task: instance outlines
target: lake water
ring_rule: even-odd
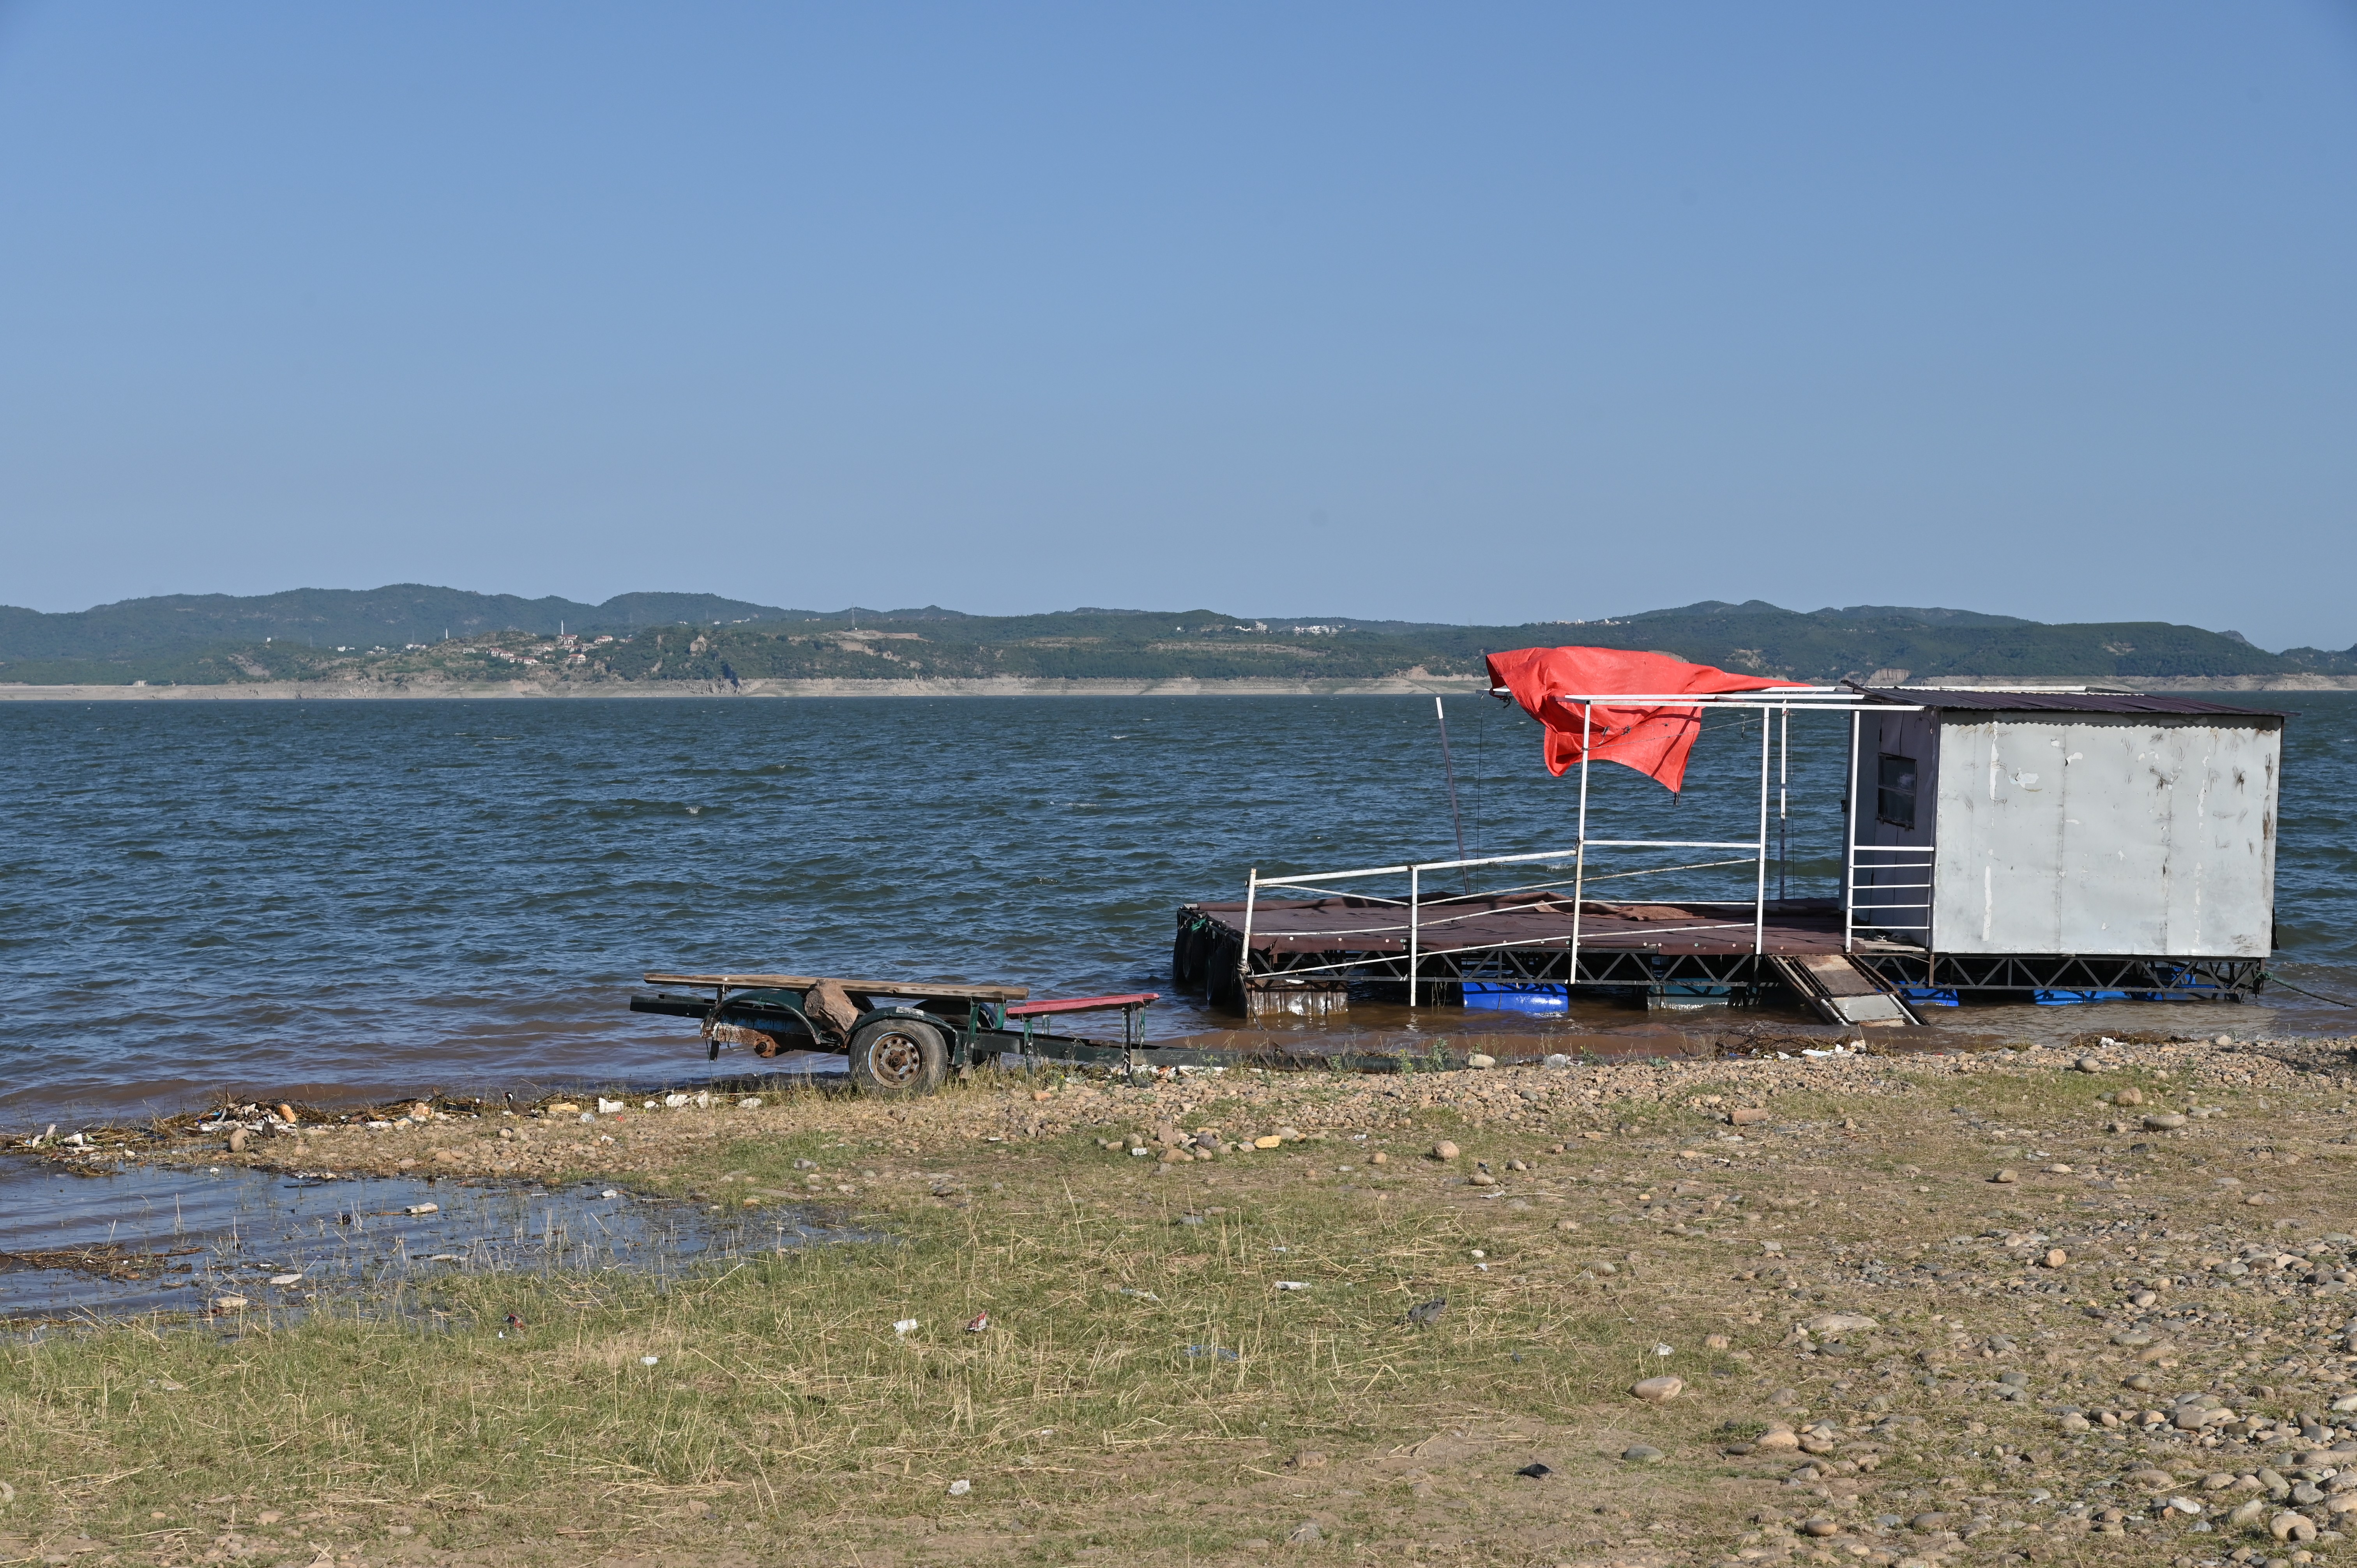
[[[1024,983],[1039,994],[1167,989],[1173,909],[1183,901],[1240,897],[1248,866],[1300,870],[1447,855],[1455,842],[1430,699],[1368,698],[0,703],[0,1123],[180,1108],[219,1094],[318,1097],[699,1077],[707,1070],[691,1024],[627,1013],[628,993],[648,968],[723,969]],[[2290,710],[2278,877],[2284,979],[2357,999],[2357,693],[2243,699]],[[1480,854],[1545,850],[1571,841],[1576,779],[1544,773],[1536,727],[1516,712],[1469,695],[1448,703],[1468,850]],[[1759,736],[1728,715],[1699,744],[1683,801],[1622,768],[1598,768],[1592,822],[1598,835],[1748,838],[1756,804]],[[1831,718],[1794,722],[1791,893],[1835,891],[1846,724]],[[2205,1013],[2195,1026],[2348,1033],[2357,1014],[2281,992],[2258,1006]],[[1169,996],[1150,1014],[1160,1036],[1232,1024]],[[1683,891],[1749,897],[1749,872],[1699,874]],[[2107,1026],[2152,1009],[2077,1009],[2069,1027]]]

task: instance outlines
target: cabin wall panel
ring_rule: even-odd
[[[2203,719],[2140,715],[1990,715],[1958,712],[1945,715],[1937,758],[1933,947],[1950,952],[2264,958],[2270,950],[2273,919],[2275,824],[2280,761],[2280,726],[2226,727]]]

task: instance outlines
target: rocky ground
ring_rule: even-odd
[[[791,1541],[759,1487],[785,1487],[820,1461],[789,1448],[678,1484],[704,1507],[584,1542],[583,1555],[877,1563],[1308,1560],[1663,1565],[1758,1562],[2301,1563],[2346,1556],[2357,1499],[2357,1157],[2350,1040],[2106,1041],[2093,1035],[2064,1049],[1591,1064],[1386,1078],[1227,1073],[1133,1086],[1102,1080],[991,1079],[902,1105],[806,1090],[503,1107],[425,1101],[333,1122],[295,1107],[95,1133],[36,1152],[73,1164],[136,1156],[333,1175],[406,1171],[452,1179],[608,1177],[709,1204],[809,1205],[867,1227],[942,1236],[959,1304],[1017,1339],[1082,1310],[1171,1316],[1170,1335],[1240,1346],[1236,1387],[1214,1394],[1152,1384],[1162,1433],[1124,1437],[1006,1396],[1006,1458],[956,1463],[1025,1477],[1023,1496],[988,1478],[954,1496],[934,1457],[869,1458],[870,1492],[837,1475]],[[522,1548],[464,1526],[465,1508],[409,1515],[337,1502],[261,1535],[227,1527],[270,1498],[216,1499],[159,1552],[143,1559],[104,1502],[45,1477],[27,1444],[56,1416],[23,1388],[0,1400],[0,1463],[14,1465],[18,1502],[0,1511],[0,1562],[90,1549],[102,1560],[390,1559],[510,1562]],[[1060,1307],[1019,1294],[1023,1245],[1085,1218],[1104,1279],[1071,1291],[1071,1260],[1051,1261]],[[1302,1300],[1282,1355],[1185,1325],[1283,1302]],[[1315,1391],[1252,1362],[1329,1356]]]

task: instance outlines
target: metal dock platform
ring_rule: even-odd
[[[1670,999],[1724,997],[1748,1001],[1771,987],[1796,993],[1828,1021],[1864,1026],[1915,1023],[1893,985],[1862,959],[1923,955],[1907,944],[1854,936],[1835,900],[1789,900],[1756,905],[1577,903],[1543,891],[1404,901],[1349,896],[1189,905],[1180,910],[1173,956],[1174,981],[1204,989],[1212,1004],[1254,1016],[1273,1012],[1323,1014],[1342,1010],[1351,986],[1394,993],[1412,1005],[1461,1002],[1465,985],[1599,987]]]
[[[1353,990],[1415,1007],[1529,990],[1635,993],[1649,1003],[1796,1001],[1826,1022],[1854,1027],[1917,1024],[1921,1006],[1974,1002],[2240,1001],[2261,990],[2274,935],[2273,849],[2283,714],[2185,698],[2062,689],[1890,689],[1849,686],[1552,694],[1543,705],[1551,752],[1568,746],[1579,774],[1572,842],[1540,853],[1268,875],[1252,870],[1243,901],[1189,903],[1178,910],[1172,977],[1232,1013],[1340,1013]],[[1608,838],[1590,833],[1588,769],[1606,742],[1675,718],[1692,732],[1706,711],[1755,713],[1760,738],[1758,806],[1748,837],[1711,841]],[[1850,729],[1839,897],[1782,898],[1788,831],[1790,720],[1794,711],[1841,714]],[[1749,899],[1598,899],[1599,886],[1710,872],[1751,885]],[[1475,873],[1522,881],[1477,891]]]

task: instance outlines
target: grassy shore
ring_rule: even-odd
[[[2357,1199],[2340,1044],[2102,1047],[1947,1058],[1640,1064],[1379,1079],[1300,1075],[1158,1086],[990,1080],[899,1108],[813,1090],[616,1118],[490,1117],[280,1139],[235,1156],[179,1126],[145,1143],[145,1156],[474,1175],[597,1176],[706,1203],[807,1204],[873,1238],[741,1260],[667,1289],[632,1275],[450,1275],[404,1317],[322,1305],[301,1319],[125,1324],[11,1339],[0,1352],[0,1561],[279,1561],[1220,1563],[1254,1561],[1706,1563],[1732,1561],[2154,1563],[2344,1556],[2330,1504],[2353,1359],[2342,1337]],[[2184,1430],[2176,1401],[2192,1394],[2233,1412]],[[1660,1404],[1629,1391],[1663,1374],[1684,1386]],[[1227,1149],[1162,1153],[1181,1136]]]

